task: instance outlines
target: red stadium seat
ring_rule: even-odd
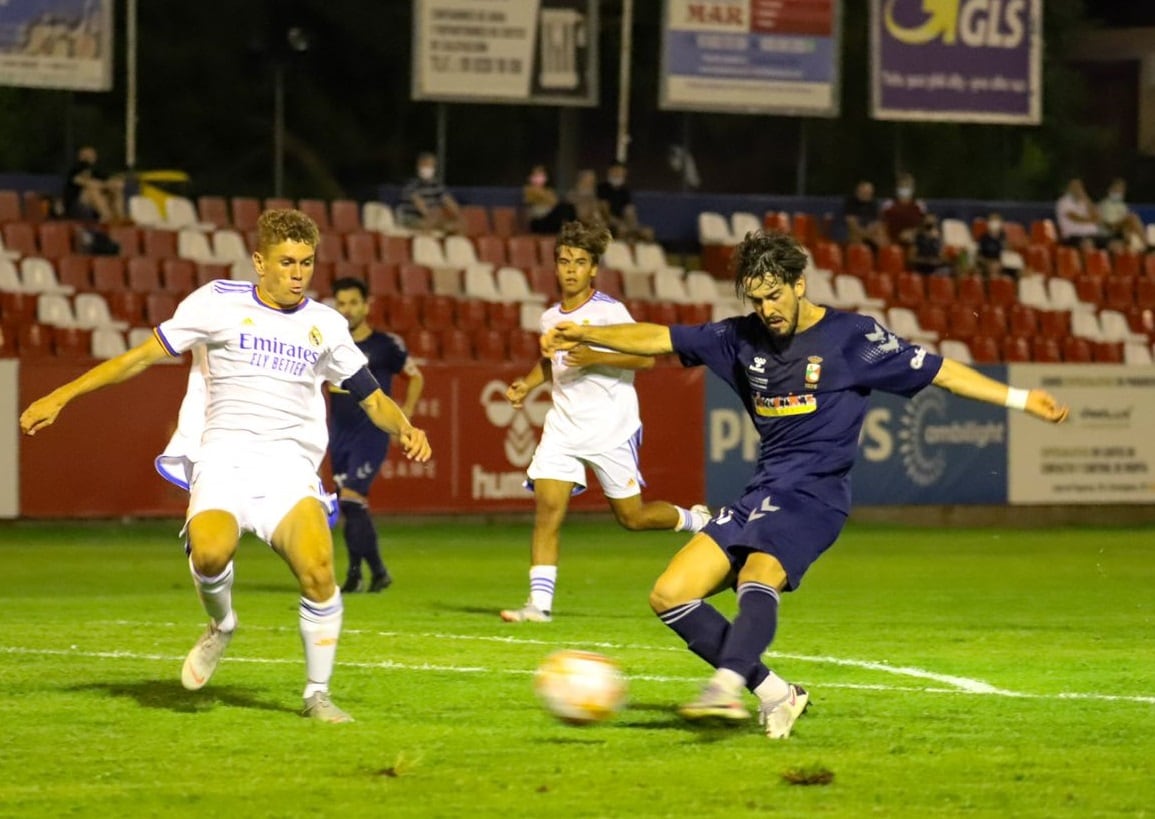
[[[1054,257],[1055,263],[1054,274],[1064,279],[1073,280],[1082,273],[1082,262],[1079,251],[1074,247],[1059,245],[1054,248]]]
[[[510,238],[522,232],[518,211],[516,207],[508,206],[494,206],[490,211],[493,233],[502,238]]]
[[[1091,342],[1084,338],[1073,336],[1068,336],[1062,340],[1063,359],[1065,362],[1084,363],[1090,363],[1093,359],[1093,355]]]
[[[143,235],[142,252],[146,255],[157,259],[174,258],[178,257],[177,236],[176,231],[149,228],[142,231]]]
[[[624,297],[622,278],[621,272],[611,268],[599,268],[598,272],[595,278],[595,288],[621,301]]]
[[[455,325],[455,300],[449,295],[429,295],[422,300],[421,311],[421,323],[423,327],[438,333]]]
[[[473,238],[477,257],[479,261],[491,264],[496,268],[508,265],[505,240],[495,235],[484,235]],[[527,272],[533,265],[526,267],[519,265],[513,265]]]
[[[378,296],[400,292],[399,285],[399,276],[398,265],[385,262],[370,262],[366,268],[366,280],[370,294]]]
[[[560,298],[560,289],[555,268],[551,266],[536,266],[528,271],[528,277],[531,288],[534,292],[545,295],[550,302],[557,302]],[[601,279],[603,271],[599,271],[598,278]],[[594,285],[601,289],[601,282]]]
[[[23,220],[23,210],[19,192],[12,190],[0,190],[0,223],[19,221]]]
[[[960,277],[957,283],[957,298],[959,302],[975,306],[983,304],[987,302],[986,290],[983,278],[976,275],[968,274]]]
[[[197,269],[195,263],[187,259],[169,259],[161,262],[161,281],[163,289],[182,298],[197,287]]]
[[[298,201],[297,209],[309,216],[317,225],[321,231],[332,231],[327,202],[320,199],[304,198]]]
[[[1058,241],[1058,234],[1053,220],[1047,218],[1041,219],[1033,220],[1030,227],[1030,238],[1032,242],[1049,245],[1055,245]]]
[[[91,330],[72,327],[56,327],[53,331],[53,351],[58,357],[67,358],[88,358],[91,354]]]
[[[525,362],[527,365],[541,357],[538,333],[518,328],[510,331],[507,340],[510,360],[516,362]]]
[[[488,302],[486,306],[487,314],[487,323],[490,328],[507,332],[520,326],[520,303]]]
[[[473,333],[473,341],[475,357],[482,362],[498,364],[507,362],[509,358],[507,345],[508,329],[504,331],[492,328],[484,328]]]
[[[439,336],[435,333],[424,328],[411,328],[404,336],[409,354],[423,363],[432,360],[438,360],[441,356]]]
[[[1105,279],[1105,295],[1104,306],[1113,309],[1124,311],[1136,303],[1136,282],[1135,277],[1123,275],[1115,275]]]
[[[556,238],[553,236],[537,236],[536,240],[539,264],[553,266],[556,261],[555,256]]]
[[[978,308],[978,331],[980,335],[989,336],[997,340],[1001,339],[1007,334],[1007,320],[1004,308],[996,305],[983,305]]]
[[[791,218],[793,234],[802,244],[812,248],[816,246],[820,240],[817,218],[810,214],[803,212],[794,212]]]
[[[208,263],[202,262],[196,263],[195,282],[195,286],[199,287],[213,280],[226,279],[230,278],[230,269],[228,265],[217,263]]]
[[[47,221],[37,225],[40,255],[54,261],[73,253],[73,241],[75,226],[71,221]]]
[[[708,304],[679,304],[677,307],[677,323],[689,325],[704,324],[712,321],[712,307]]]
[[[990,278],[986,283],[987,291],[987,299],[990,303],[1008,307],[1016,303],[1018,298],[1015,280],[1008,276],[998,275]]]
[[[67,255],[57,260],[56,266],[57,277],[60,284],[73,287],[79,292],[93,289],[92,274],[92,257],[83,255]]]
[[[403,292],[396,294],[392,294],[382,297],[386,304],[387,329],[405,335],[420,326],[421,307],[425,296],[421,294],[408,294]]]
[[[1061,347],[1060,343],[1057,339],[1039,336],[1033,339],[1032,344],[1032,360],[1037,362],[1048,363],[1058,363],[1063,360]]]
[[[356,201],[348,199],[337,199],[330,202],[331,228],[338,233],[345,234],[356,232],[363,230],[363,226],[361,222],[361,210],[359,205]]]
[[[35,256],[39,255],[36,226],[30,222],[21,221],[4,224],[2,229],[4,245],[7,250],[15,252],[23,256]]]
[[[232,226],[243,234],[248,231],[255,230],[257,226],[257,222],[261,212],[261,205],[258,199],[251,197],[233,197],[231,200]]]
[[[977,364],[993,364],[1002,361],[998,343],[995,339],[988,336],[979,335],[969,340],[969,346],[973,360]]]
[[[330,231],[326,232],[322,231],[320,235],[320,242],[316,250],[316,261],[333,263],[346,260],[344,245],[341,235]]]
[[[879,249],[876,263],[879,270],[890,274],[896,277],[906,270],[906,260],[901,246],[892,244],[883,247]]]
[[[474,356],[472,343],[469,334],[459,328],[450,328],[440,334],[440,343],[442,360],[459,362],[472,360]]]
[[[1078,275],[1074,279],[1075,290],[1079,300],[1085,302],[1096,305],[1102,305],[1105,299],[1103,279],[1092,275],[1083,273]]]
[[[1143,260],[1141,255],[1130,251],[1125,251],[1115,255],[1112,261],[1113,274],[1118,275],[1137,277],[1142,274],[1142,268]]]
[[[142,256],[133,258],[127,260],[127,283],[128,289],[142,293],[146,293],[161,290],[160,263],[156,258]],[[116,289],[101,287],[97,289]]]
[[[510,237],[506,240],[507,262],[510,266],[517,267],[523,270],[528,271],[540,265],[536,237],[528,235],[519,235]]]
[[[110,256],[98,256],[93,259],[92,264],[93,288],[104,293],[126,290],[126,260],[120,257]]]
[[[969,339],[979,334],[979,317],[976,308],[958,303],[947,306],[948,325],[949,331],[948,335],[953,338]]]
[[[1083,267],[1086,274],[1099,277],[1106,277],[1112,274],[1112,265],[1110,257],[1106,250],[1096,249],[1085,251],[1083,255]]]
[[[1027,337],[1015,336],[1008,336],[1003,340],[1002,349],[1002,359],[1006,362],[1029,362],[1033,360],[1031,344]]]
[[[1123,344],[1120,342],[1096,342],[1092,344],[1092,358],[1095,363],[1099,363],[1120,364],[1124,362],[1123,353]]]
[[[1136,280],[1135,302],[1138,307],[1149,309],[1155,309],[1155,278],[1151,278],[1144,276]]]
[[[279,210],[294,209],[296,206],[292,199],[283,197],[269,197],[264,200],[263,206],[265,210]]]
[[[926,276],[926,300],[932,303],[948,306],[956,302],[956,296],[954,280],[950,276],[938,275]]]
[[[198,196],[197,204],[198,219],[202,222],[210,223],[217,228],[227,228],[232,225],[229,213],[227,200],[222,196]]]
[[[911,272],[903,272],[897,275],[896,284],[895,299],[896,305],[913,309],[926,300],[926,293],[924,277],[920,274]]]
[[[1017,303],[1009,306],[1008,321],[1008,331],[1012,335],[1030,338],[1038,335],[1040,331],[1038,313],[1036,309],[1026,305]]]
[[[486,302],[479,299],[461,299],[456,306],[456,326],[470,333],[488,326],[488,312]]]
[[[345,257],[350,261],[368,265],[380,260],[378,253],[378,243],[376,238],[371,232],[357,231],[343,234]]]
[[[155,326],[172,316],[177,304],[177,299],[173,294],[164,292],[153,292],[145,296],[145,302],[144,317],[147,324]]]
[[[405,262],[399,265],[399,288],[402,293],[424,295],[432,292],[432,271],[427,267],[409,262]]]
[[[1041,335],[1052,338],[1061,339],[1070,336],[1070,311],[1039,311],[1039,327]]]
[[[378,257],[383,261],[398,264],[412,261],[409,239],[407,237],[376,234],[379,247]]]
[[[460,209],[462,231],[468,238],[490,234],[492,230],[490,225],[488,211],[483,205],[463,205]]]
[[[845,255],[845,272],[863,279],[876,269],[874,254],[870,245],[863,243],[853,243],[847,245]]]
[[[950,328],[946,306],[925,302],[916,308],[916,314],[919,325],[925,331],[936,333],[940,337],[948,336]]]
[[[53,330],[52,326],[35,323],[30,323],[19,326],[16,346],[22,359],[37,359],[53,356]]]
[[[1028,245],[1030,240],[1026,230],[1020,222],[1006,220],[1004,223],[1004,231],[1007,247],[1018,252],[1022,253]]]
[[[142,230],[134,225],[113,225],[106,229],[110,238],[120,246],[119,256],[126,258],[142,255]]]
[[[843,272],[844,266],[841,248],[837,243],[826,241],[820,241],[815,244],[813,254],[814,267],[821,269],[830,270],[836,275]]]
[[[882,300],[889,303],[894,299],[895,291],[894,279],[891,274],[883,272],[872,272],[865,277],[864,284],[864,289],[868,297]]]
[[[647,320],[651,322],[669,326],[678,323],[678,316],[677,305],[671,302],[661,301],[663,302],[649,302],[647,312]]]
[[[115,320],[128,322],[132,326],[141,325],[145,320],[145,294],[125,289],[119,291],[102,293],[108,306],[110,313]]]

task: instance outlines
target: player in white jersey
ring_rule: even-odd
[[[328,692],[344,610],[333,573],[331,536],[316,474],[327,445],[326,410],[321,388],[326,381],[350,390],[376,425],[397,437],[407,457],[424,462],[432,454],[424,432],[412,426],[399,407],[378,388],[340,313],[304,296],[312,276],[319,231],[310,218],[295,210],[271,210],[260,215],[258,249],[252,256],[258,283],[221,280],[210,282],[182,301],[172,317],[158,326],[150,340],[96,367],[31,404],[20,416],[21,429],[30,436],[50,425],[65,405],[81,395],[135,376],[156,362],[204,345],[204,428],[191,465],[190,498],[185,524],[186,544],[194,583],[211,622],[184,662],[182,684],[191,691],[201,688],[215,672],[238,622],[232,606],[233,558],[242,531],[253,531],[286,561],[300,585],[299,626],[305,651],[307,677],[303,715],[324,722],[349,722],[352,718],[332,702]]]
[[[631,530],[666,529],[697,532],[709,521],[709,509],[699,504],[687,510],[664,501],[643,502],[640,491],[644,484],[637,460],[642,431],[633,371],[652,367],[654,360],[583,345],[551,358],[541,358],[527,375],[512,382],[506,396],[518,408],[532,390],[552,379],[552,407],[546,416],[542,437],[527,471],[527,484],[534,492],[536,513],[531,542],[530,595],[526,605],[499,613],[506,622],[550,622],[558,567],[559,535],[571,494],[585,490],[587,466],[593,470],[620,525]],[[591,227],[575,221],[564,224],[556,242],[555,261],[562,300],[543,314],[541,325],[543,335],[561,320],[600,326],[633,321],[628,311],[619,301],[594,289],[598,263],[611,238],[603,226]]]

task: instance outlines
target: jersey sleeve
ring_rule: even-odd
[[[943,358],[898,336],[868,317],[862,317],[855,325],[855,331],[850,334],[846,348],[846,358],[855,375],[855,381],[859,386],[910,397],[916,394],[932,382],[942,366]]]
[[[734,372],[734,363],[737,359],[737,340],[736,327],[732,319],[719,322],[696,325],[674,325],[669,328],[673,348],[684,366],[705,366],[731,386],[737,388]]]
[[[158,325],[155,330],[155,334],[167,351],[174,356],[179,356],[197,344],[211,341],[215,317],[220,315],[218,300],[214,295],[213,283],[211,282],[193,292],[179,303],[172,316]]]
[[[332,384],[339,385],[352,376],[368,364],[368,359],[353,340],[343,321],[341,325],[334,325],[334,340],[325,357],[322,372],[323,377]]]
[[[611,323],[631,324],[636,322],[626,306],[620,302],[615,302],[607,312]]]

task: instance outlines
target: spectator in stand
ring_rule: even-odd
[[[934,214],[927,213],[915,232],[913,241],[908,251],[909,264],[911,269],[924,274],[951,274],[951,262],[944,254],[944,248],[937,218]]]
[[[653,229],[640,223],[632,197],[632,192],[626,183],[628,172],[624,162],[614,161],[608,168],[606,179],[597,186],[596,194],[602,208],[602,215],[608,224],[615,239],[630,242],[651,242],[655,239]]]
[[[568,201],[560,200],[555,190],[549,186],[548,173],[544,165],[540,164],[533,166],[524,187],[522,200],[528,227],[535,234],[557,235],[563,223],[576,219],[575,209]]]
[[[124,176],[112,175],[98,165],[98,154],[93,146],[85,146],[78,149],[76,162],[70,167],[65,176],[63,190],[64,217],[87,220],[95,216],[100,222],[109,224],[126,222]]]
[[[854,193],[846,199],[843,210],[848,243],[866,243],[876,250],[890,242],[882,218],[880,204],[876,198],[873,183],[868,180],[862,180],[857,183]]]
[[[595,171],[590,168],[579,171],[576,182],[567,195],[568,200],[575,210],[577,220],[589,227],[606,226],[606,221],[603,215],[603,210],[597,195],[597,176]]]
[[[1056,221],[1061,241],[1065,244],[1086,249],[1105,246],[1106,237],[1101,228],[1098,210],[1087,194],[1083,181],[1079,178],[1073,178],[1069,181],[1065,194],[1056,202]]]
[[[405,184],[397,210],[403,225],[416,230],[455,233],[459,231],[460,207],[439,177],[436,156],[428,151],[419,154],[416,163],[416,175]]]
[[[1141,253],[1146,250],[1145,231],[1144,225],[1136,213],[1132,211],[1126,202],[1126,182],[1121,178],[1116,178],[1111,182],[1106,196],[1098,205],[1098,213],[1100,224],[1107,237],[1108,245],[1114,253],[1129,250]]]
[[[976,250],[976,266],[979,272],[987,278],[999,275],[1003,272],[1001,259],[1006,243],[1001,214],[992,211],[987,218],[985,232],[978,238]]]
[[[902,244],[908,251],[913,246],[915,235],[923,221],[926,211],[924,204],[914,198],[914,177],[909,173],[901,173],[896,180],[896,198],[887,203],[883,210],[882,216],[888,238],[892,242]]]

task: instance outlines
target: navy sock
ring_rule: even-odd
[[[367,507],[357,501],[341,500],[340,506],[345,518],[345,536],[350,558],[350,574],[360,577],[361,561],[367,562],[373,576],[379,576],[385,573],[386,569],[379,552],[377,534]]]
[[[684,640],[691,651],[715,668],[718,666],[722,647],[731,628],[730,622],[712,606],[699,599],[672,608],[658,615],[661,620]]]
[[[748,582],[739,584],[737,591],[739,604],[738,613],[721,647],[718,667],[732,670],[746,678],[748,687],[752,689],[765,679],[768,673],[760,658],[771,643],[776,633],[779,598],[777,590],[763,583]]]

